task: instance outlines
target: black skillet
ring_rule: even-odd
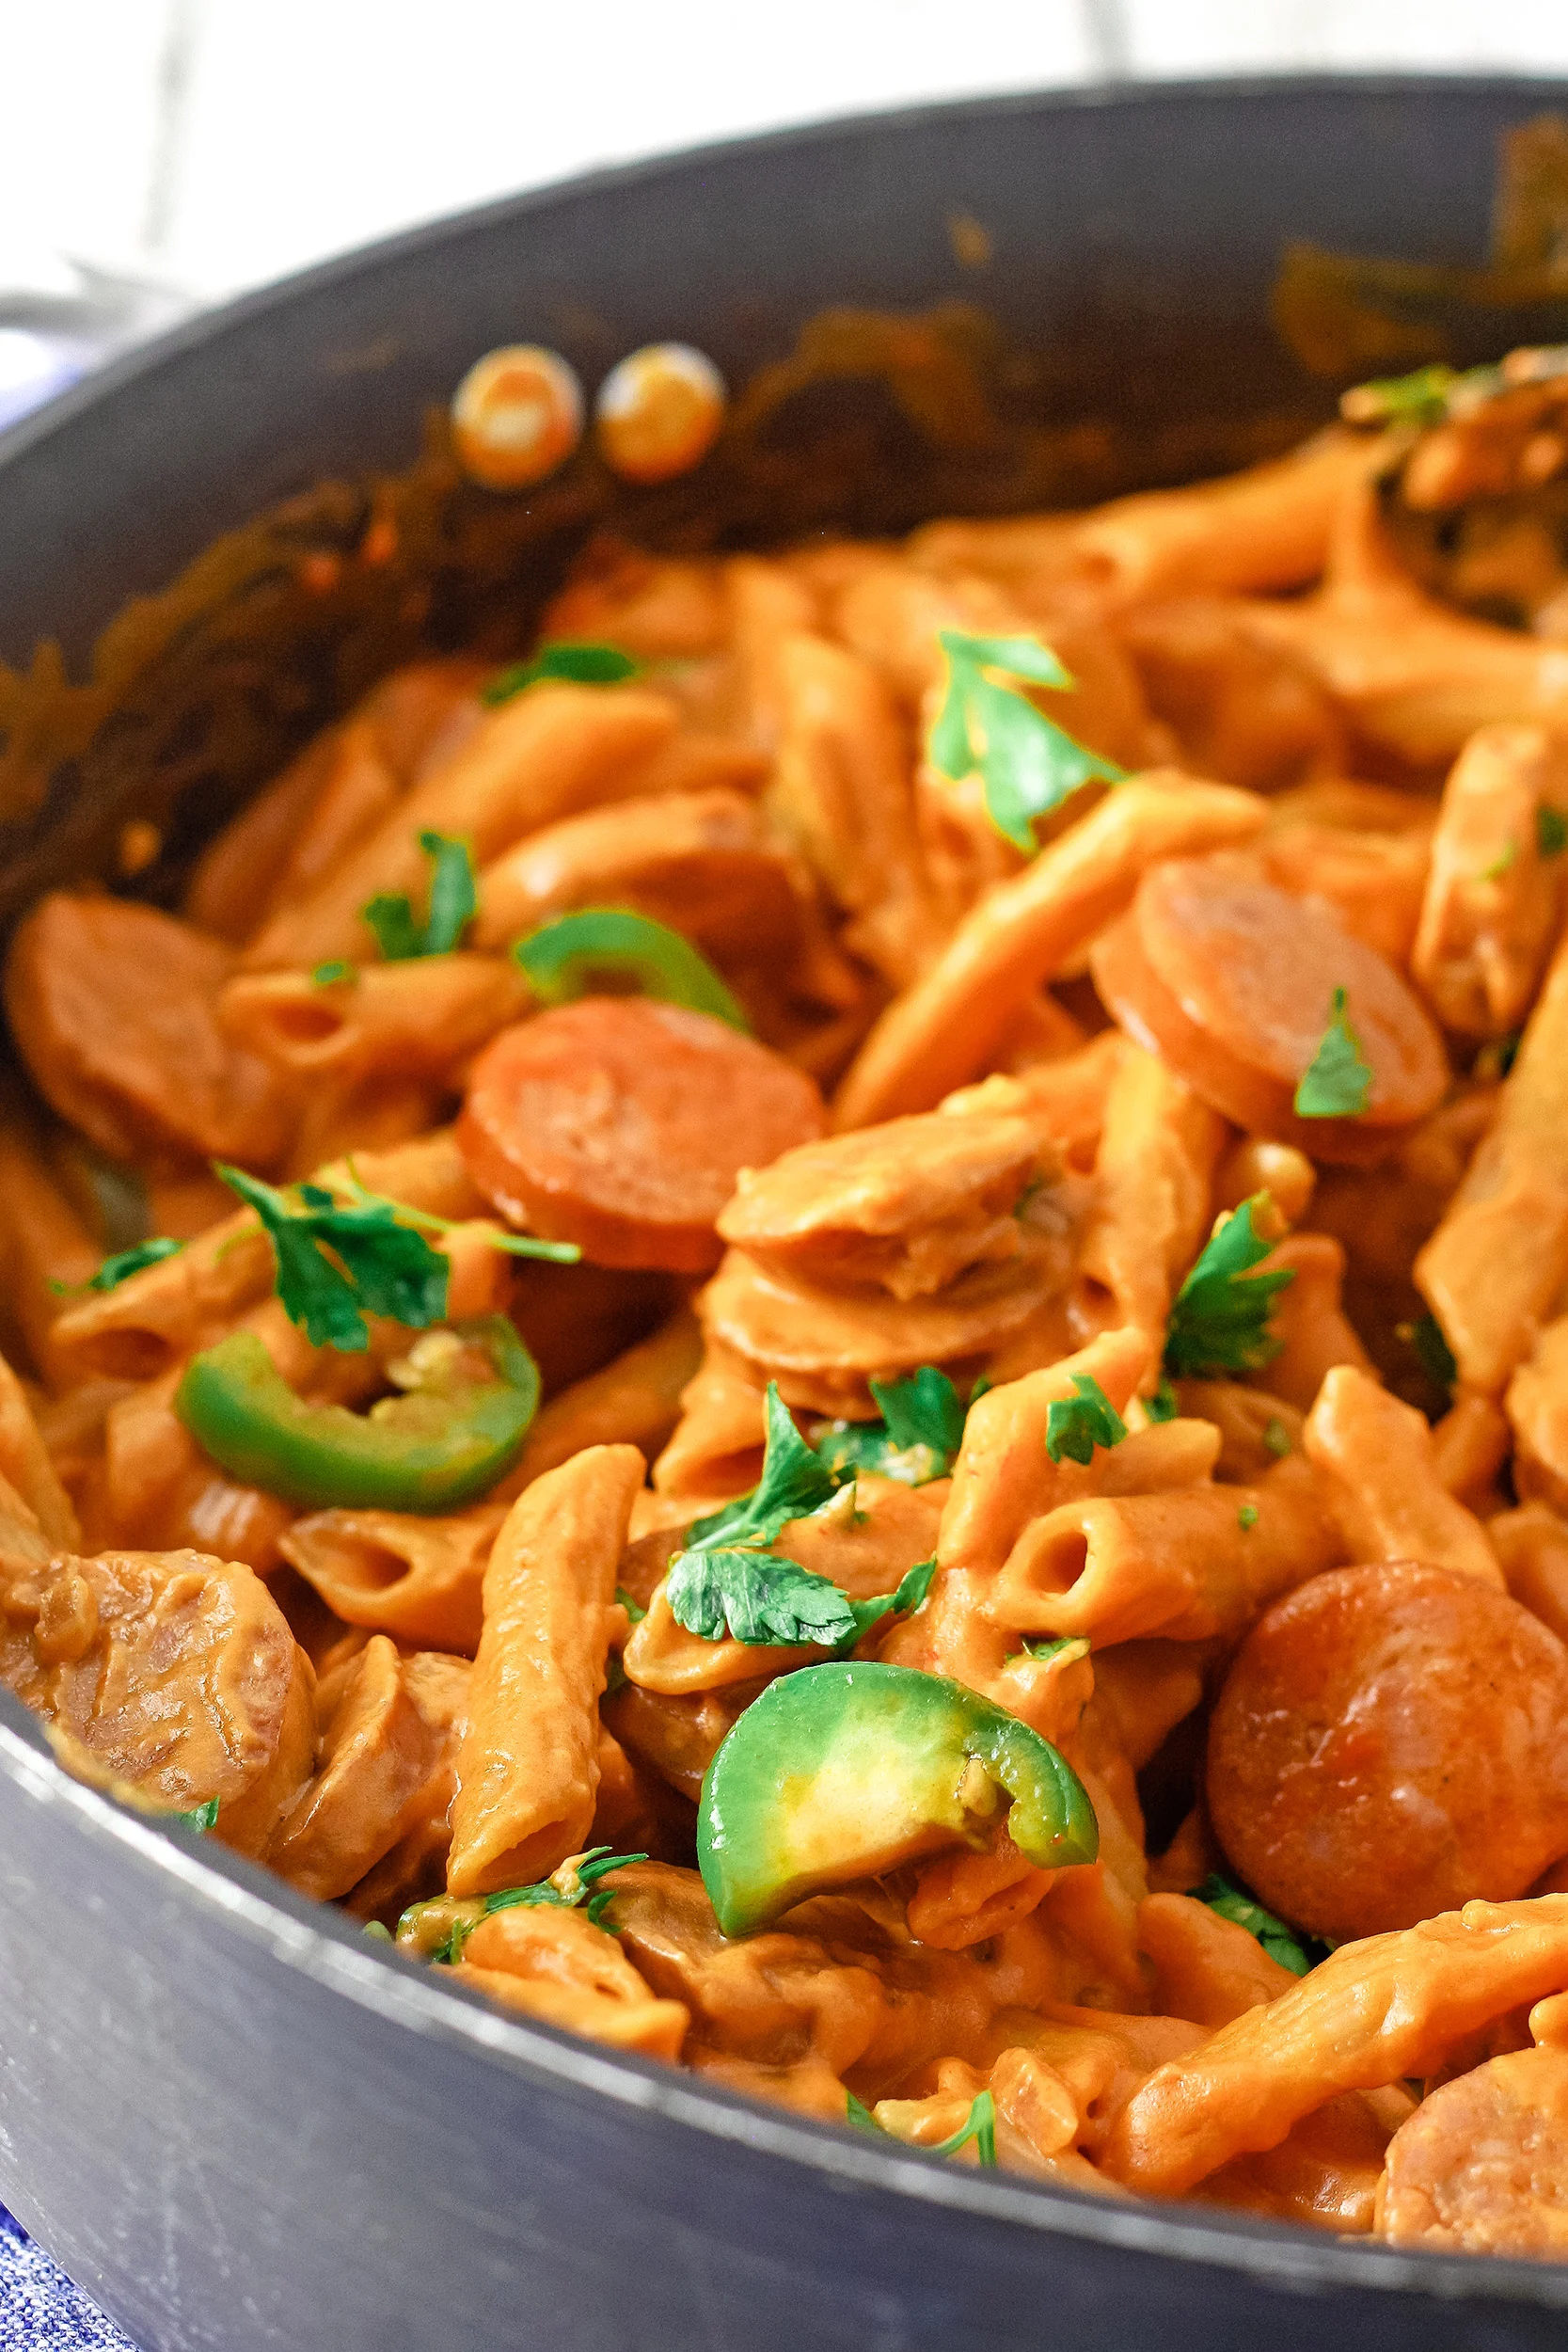
[[[0,2198],[149,2352],[786,2352],[1072,2346],[1072,2352],[1364,2352],[1560,2345],[1568,2333],[1568,2269],[1412,2256],[1185,2208],[1082,2200],[868,2143],[515,2020],[367,1945],[352,1927],[196,1837],[160,1830],[60,1774],[29,1720],[0,1706]],[[1416,259],[1481,258],[1498,134],[1561,98],[1551,86],[1453,79],[1212,87],[1004,100],[875,119],[641,167],[484,210],[349,258],[180,330],[0,441],[0,653],[15,663],[55,635],[80,668],[92,638],[128,596],[158,587],[216,534],[317,480],[409,465],[421,411],[495,342],[535,338],[565,349],[590,379],[641,341],[676,334],[701,344],[740,383],[826,304],[979,303],[1037,356],[1028,394],[1053,425],[1119,416],[1156,469],[1264,414],[1307,421],[1328,405],[1271,336],[1265,304],[1281,247],[1291,238]],[[67,775],[8,862],[20,893],[96,775],[89,758]]]

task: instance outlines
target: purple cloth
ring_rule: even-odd
[[[66,2277],[4,2208],[0,2208],[0,2352],[135,2352],[135,2347]]]

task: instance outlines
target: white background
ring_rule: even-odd
[[[0,0],[0,287],[47,282],[50,255],[60,251],[155,275],[206,296],[257,281],[401,224],[600,163],[752,129],[911,100],[1111,76],[1393,65],[1516,67],[1568,73],[1568,0]]]

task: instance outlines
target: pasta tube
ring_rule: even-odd
[[[1281,1998],[1242,2014],[1196,2050],[1159,2067],[1133,2095],[1112,2128],[1101,2161],[1112,2177],[1149,2195],[1180,2195],[1237,2154],[1277,2147],[1295,2122],[1343,2090],[1375,2088],[1433,2074],[1449,2048],[1504,2013],[1559,1991],[1568,1982],[1568,1894],[1495,1904],[1477,1900],[1409,1929],[1342,1946]]]
[[[1471,1575],[1500,1587],[1503,1576],[1481,1522],[1440,1485],[1432,1433],[1422,1414],[1385,1391],[1372,1375],[1348,1365],[1330,1371],[1303,1431],[1303,1447],[1319,1478],[1323,1498],[1354,1561],[1410,1560]]]
[[[608,689],[546,681],[495,711],[465,745],[412,789],[360,846],[350,851],[309,896],[279,910],[264,926],[244,958],[251,969],[313,965],[325,959],[361,957],[373,947],[359,912],[374,894],[402,891],[417,898],[426,878],[419,835],[427,829],[466,839],[482,867],[520,836],[579,807],[625,796],[628,775],[676,731],[676,713],[668,699],[633,688]]]
[[[597,1699],[603,1685],[616,1572],[644,1464],[635,1446],[593,1447],[536,1482],[515,1504],[497,1539],[483,1581],[483,1624],[471,1688],[469,1722],[460,1753],[448,1880],[449,1892],[464,1897],[540,1880],[583,1844],[593,1819],[598,1774]]]
[[[1028,995],[1063,968],[1129,905],[1145,870],[1157,861],[1244,841],[1260,829],[1267,805],[1255,795],[1171,774],[1148,775],[1117,787],[1013,879],[995,887],[965,917],[933,965],[882,1015],[848,1073],[834,1105],[836,1126],[860,1127],[904,1112],[927,1109],[974,1076],[999,1036]]]
[[[1111,1321],[1163,1337],[1176,1281],[1191,1264],[1208,1234],[1213,1170],[1227,1132],[1225,1121],[1150,1054],[1129,1046],[1111,1083],[1096,1165],[1096,1198],[1083,1232],[1079,1255],[1080,1272],[1108,1295]]]
[[[1530,1349],[1568,1276],[1568,945],[1559,947],[1502,1093],[1494,1125],[1481,1144],[1440,1224],[1415,1262],[1415,1280],[1441,1326],[1464,1382],[1495,1395]]]
[[[1497,723],[1472,735],[1447,780],[1412,961],[1413,975],[1448,1028],[1471,1037],[1498,1037],[1518,1025],[1533,996],[1561,917],[1563,863],[1560,850],[1543,856],[1543,810],[1560,821],[1568,799],[1568,758],[1543,726]]]
[[[1318,1508],[1310,1475],[1300,1460],[1283,1462],[1252,1488],[1198,1486],[1169,1492],[1068,1502],[1030,1525],[1015,1546],[988,1605],[996,1621],[1024,1633],[1084,1637],[1101,1646],[1153,1635],[1191,1642],[1238,1635],[1269,1602],[1338,1559],[1339,1546]]]

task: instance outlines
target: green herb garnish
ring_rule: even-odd
[[[857,1602],[830,1580],[768,1550],[695,1549],[678,1553],[670,1567],[666,1593],[677,1623],[702,1639],[714,1642],[729,1637],[746,1645],[819,1645],[846,1652],[886,1615],[911,1612],[925,1600],[937,1566],[934,1557],[909,1569],[894,1593]]]
[[[546,1906],[571,1909],[586,1904],[588,1922],[596,1927],[606,1927],[604,1914],[617,1890],[600,1883],[608,1875],[628,1865],[649,1860],[647,1853],[616,1854],[607,1846],[597,1846],[570,1863],[564,1863],[547,1880],[529,1885],[500,1890],[483,1897],[477,1915],[454,1920],[446,1937],[431,1953],[432,1963],[452,1965],[460,1960],[465,1943],[483,1918],[511,1908]],[[403,1915],[405,1922],[423,1907],[417,1905]]]
[[[1261,1434],[1263,1443],[1268,1452],[1277,1458],[1285,1458],[1292,1450],[1292,1441],[1290,1431],[1277,1417],[1271,1417],[1265,1424]]]
[[[156,1236],[145,1240],[104,1260],[84,1287],[98,1294],[111,1291],[134,1275],[180,1252],[184,1246],[181,1241],[166,1236]]]
[[[852,1645],[869,1627],[889,1613],[914,1609],[924,1600],[936,1566],[933,1559],[909,1570],[895,1593],[860,1602],[849,1599],[835,1583],[768,1550],[786,1523],[819,1513],[853,1482],[825,1462],[801,1438],[773,1382],[768,1384],[766,1402],[767,1440],[762,1478],[752,1492],[693,1524],[689,1547],[673,1556],[668,1573],[667,1595],[675,1621],[705,1641],[731,1637],[747,1644]]]
[[[1257,1234],[1254,1215],[1272,1199],[1266,1190],[1252,1197],[1220,1223],[1178,1293],[1167,1327],[1164,1360],[1167,1371],[1178,1377],[1255,1370],[1279,1355],[1281,1344],[1269,1330],[1272,1300],[1295,1279],[1291,1269],[1249,1277],[1248,1270],[1268,1256],[1274,1245]]]
[[[356,981],[358,975],[356,966],[351,961],[341,959],[330,959],[316,964],[310,975],[312,986],[325,987]],[[405,899],[401,901],[404,907],[407,903]]]
[[[765,1399],[766,1444],[763,1471],[757,1486],[723,1508],[694,1522],[690,1534],[700,1547],[764,1546],[773,1541],[785,1524],[821,1509],[848,1480],[833,1471],[801,1438],[774,1381],[768,1384]]]
[[[478,905],[472,853],[467,842],[427,830],[419,834],[419,846],[433,862],[426,918],[422,925],[417,921],[406,894],[377,894],[361,910],[362,918],[373,932],[386,961],[396,961],[447,954],[457,948]]]
[[[617,1585],[615,1589],[615,1600],[626,1612],[633,1628],[646,1617],[646,1611],[625,1587]]]
[[[988,816],[996,830],[1027,856],[1038,848],[1033,828],[1090,781],[1120,782],[1128,771],[1076,740],[1018,691],[998,682],[990,672],[1050,688],[1071,689],[1076,682],[1053,651],[1033,637],[974,637],[956,630],[941,630],[938,640],[948,660],[947,691],[927,740],[932,764],[952,781],[960,781],[977,770],[982,777]]]
[[[1068,1652],[1089,1656],[1091,1645],[1087,1638],[1080,1636],[1057,1636],[1024,1641],[1020,1651],[1010,1653],[1008,1657],[1025,1657],[1034,1661],[1046,1662]]]
[[[410,1327],[423,1328],[442,1321],[447,1311],[449,1263],[416,1230],[400,1219],[396,1203],[367,1198],[363,1203],[343,1207],[326,1189],[309,1183],[295,1186],[299,1206],[291,1202],[286,1194],[235,1168],[214,1162],[215,1173],[258,1213],[273,1247],[277,1295],[285,1311],[313,1344],[361,1353],[370,1347],[365,1312],[381,1314]]]
[[[1506,842],[1497,856],[1486,866],[1480,871],[1477,879],[1486,882],[1501,881],[1518,861],[1519,845],[1516,839],[1511,837]]]
[[[1180,1402],[1174,1388],[1168,1377],[1163,1375],[1153,1394],[1143,1400],[1145,1412],[1149,1422],[1161,1425],[1177,1418],[1180,1412]]]
[[[1372,380],[1351,389],[1341,396],[1341,411],[1349,421],[1374,424],[1408,423],[1425,427],[1442,421],[1449,413],[1449,400],[1455,387],[1465,380],[1450,365],[1436,363],[1423,366],[1401,377]]]
[[[943,2156],[957,2154],[972,2138],[976,2144],[979,2165],[986,2169],[996,2168],[995,2126],[996,2119],[993,2095],[989,2089],[982,2090],[973,2102],[964,2124],[946,2140],[925,2149],[922,2153]],[[879,2137],[896,2137],[878,2122],[873,2113],[852,2093],[847,2093],[847,2120],[853,2128]]]
[[[1539,854],[1544,861],[1556,857],[1568,848],[1568,815],[1546,803],[1538,804],[1535,817],[1536,842]]]
[[[531,660],[505,667],[480,691],[480,700],[490,707],[502,705],[535,683],[549,679],[589,684],[617,684],[640,675],[644,665],[616,647],[603,643],[562,640],[542,647]]]
[[[176,1813],[167,1818],[199,1835],[205,1834],[214,1828],[219,1813],[219,1800],[214,1797],[193,1808]]]
[[[1347,991],[1338,986],[1332,993],[1329,1024],[1311,1061],[1296,1089],[1292,1105],[1297,1116],[1306,1119],[1357,1116],[1366,1109],[1374,1075],[1362,1057],[1360,1038],[1346,1015]]]
[[[1458,1378],[1458,1366],[1445,1335],[1433,1315],[1427,1311],[1417,1322],[1396,1326],[1396,1335],[1411,1346],[1428,1378],[1447,1395],[1451,1391]]]
[[[1064,1455],[1081,1465],[1087,1465],[1097,1445],[1109,1450],[1128,1435],[1126,1424],[1097,1381],[1090,1376],[1073,1375],[1074,1396],[1068,1400],[1054,1400],[1049,1405],[1045,1443],[1048,1458],[1059,1465]]]
[[[819,1433],[814,1444],[820,1459],[832,1470],[843,1473],[861,1470],[916,1486],[949,1474],[962,1440],[966,1409],[953,1382],[938,1367],[924,1365],[906,1378],[886,1383],[871,1380],[871,1392],[880,1410],[880,1420],[869,1422],[834,1422]]]
[[[451,1221],[374,1194],[355,1180],[357,1198],[345,1205],[321,1185],[304,1182],[291,1188],[295,1199],[236,1168],[214,1161],[214,1171],[257,1213],[271,1242],[275,1258],[277,1293],[285,1311],[314,1344],[360,1353],[370,1346],[365,1312],[383,1315],[410,1328],[425,1328],[443,1320],[446,1312],[450,1264],[417,1228],[451,1231]],[[491,1247],[506,1253],[574,1263],[581,1255],[577,1246],[497,1232],[487,1237]]]
[[[1259,1519],[1258,1506],[1250,1502],[1239,1507],[1237,1518],[1239,1527],[1243,1533],[1250,1533],[1255,1529]]]
[[[1244,1928],[1272,1958],[1298,1977],[1307,1975],[1323,1954],[1311,1938],[1302,1938],[1243,1891],[1218,1874],[1211,1874],[1200,1885],[1189,1890],[1190,1896],[1227,1919]]]

